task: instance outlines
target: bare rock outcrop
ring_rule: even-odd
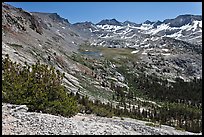
[[[88,115],[79,113],[73,117],[69,118],[47,114],[32,112],[27,112],[28,108],[24,105],[17,105],[2,103],[2,134],[5,135],[87,135],[85,134],[92,135],[199,135],[194,133],[176,130],[172,127],[161,125],[161,127],[152,127],[145,124],[146,122],[129,118],[124,118],[124,120],[118,117],[109,118],[94,116],[96,115],[90,114]]]

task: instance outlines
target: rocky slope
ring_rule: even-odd
[[[68,57],[72,52],[76,52],[78,48],[78,44],[82,43],[86,40],[79,36],[74,30],[69,27],[70,23],[65,19],[60,18],[56,13],[31,13],[4,3],[2,5],[2,57],[6,56],[4,55],[8,53],[12,60],[22,63],[27,62],[28,64],[32,64],[38,60],[42,62],[47,64],[52,65],[56,68],[66,73],[67,79],[72,79],[64,82],[72,89],[76,89],[77,81],[70,73],[74,73],[73,71],[77,72],[79,70],[76,65],[76,63],[71,62]]]
[[[15,105],[2,103],[2,134],[5,135],[200,135],[195,133],[180,131],[168,126],[161,125],[161,127],[154,127],[148,126],[144,123],[149,123],[143,121],[127,118],[122,119],[118,117],[109,118],[99,117],[94,115],[90,115],[78,113],[78,114],[71,118],[67,118],[58,116],[33,112],[27,112],[28,108],[24,105]]]

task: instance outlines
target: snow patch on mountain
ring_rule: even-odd
[[[115,31],[123,28],[123,26],[107,25],[97,25],[97,27],[103,29],[104,30],[111,31]]]
[[[131,54],[134,54],[139,52],[139,50],[134,50],[136,51],[132,51]]]

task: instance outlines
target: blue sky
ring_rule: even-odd
[[[162,21],[165,19],[169,19],[174,18],[179,15],[186,14],[202,15],[202,2],[6,2],[9,4],[19,8],[22,8],[27,11],[34,12],[41,12],[58,13],[62,17],[68,19],[70,23],[73,23],[86,21],[90,21],[94,23],[97,23],[103,19],[110,19],[114,18],[121,22],[123,22],[127,20],[138,23],[141,23],[147,20],[154,21],[158,20]]]

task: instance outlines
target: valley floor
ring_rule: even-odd
[[[24,105],[14,105],[10,104],[2,103],[2,134],[5,135],[36,135],[86,135],[84,134],[93,135],[130,135],[128,134],[135,135],[201,135],[201,133],[198,134],[184,131],[176,130],[172,127],[161,125],[161,127],[154,127],[145,125],[149,122],[147,122],[133,119],[129,118],[124,118],[122,119],[118,117],[107,118],[103,117],[96,116],[92,114],[83,114],[79,113],[73,117],[69,118],[47,114],[32,112],[27,112],[28,108]]]

